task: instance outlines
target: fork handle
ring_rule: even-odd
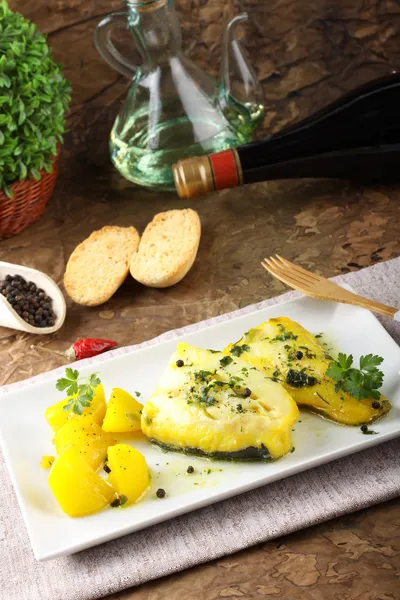
[[[397,321],[400,321],[400,312],[398,309],[373,300],[368,299],[348,291],[341,288],[343,292],[338,300],[343,302],[357,305],[382,315],[390,317]]]

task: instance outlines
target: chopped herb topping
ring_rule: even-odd
[[[244,352],[248,352],[250,350],[250,346],[246,344],[244,344],[240,346],[238,345],[234,345],[231,349],[231,354],[232,354],[237,357],[240,357]]]
[[[361,426],[361,432],[365,435],[374,435],[379,433],[373,430],[368,429],[368,426],[364,424],[364,425]]]
[[[283,325],[279,324],[278,326],[281,332],[280,335],[276,336],[276,337],[271,339],[269,343],[274,343],[280,341],[293,340],[297,340],[298,336],[293,334],[292,332],[287,331],[285,327]]]
[[[232,363],[233,361],[232,357],[230,356],[224,356],[220,361],[220,365],[223,367],[225,367]]]
[[[291,369],[289,369],[286,376],[286,383],[291,386],[296,388],[309,387],[314,386],[317,382],[317,378],[308,375],[304,370],[298,371]]]
[[[308,347],[300,345],[299,348],[301,348],[303,350],[306,357],[306,358],[311,359],[312,359],[316,358],[316,354],[311,352]]]
[[[209,378],[214,374],[210,371],[204,370],[200,370],[196,372],[195,371],[194,376],[196,381],[201,382],[205,382],[209,380]]]
[[[236,407],[236,411],[239,413],[244,413],[245,411],[245,410],[242,405],[243,404],[237,404]]]

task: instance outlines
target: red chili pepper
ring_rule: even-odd
[[[76,341],[67,352],[69,352],[70,356],[73,354],[74,360],[80,360],[86,358],[92,357],[107,351],[118,346],[117,341],[95,338],[86,338]]]
[[[31,346],[31,348],[39,348],[45,351],[60,355],[71,361],[75,361],[95,356],[112,349],[118,346],[117,341],[95,338],[84,338],[76,342],[64,352],[54,350],[40,346]]]

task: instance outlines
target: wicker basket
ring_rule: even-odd
[[[53,161],[53,167],[51,173],[47,173],[47,171],[41,171],[41,180],[29,179],[25,179],[12,184],[10,188],[13,194],[13,198],[8,198],[4,193],[0,191],[0,239],[10,237],[21,232],[32,223],[36,221],[42,214],[54,188],[58,172],[58,152]]]

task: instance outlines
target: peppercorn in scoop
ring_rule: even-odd
[[[56,321],[56,315],[53,309],[51,297],[47,296],[43,289],[38,288],[35,283],[25,280],[21,275],[7,275],[0,283],[0,292],[6,299],[18,315],[31,326],[41,328],[54,326]]]

